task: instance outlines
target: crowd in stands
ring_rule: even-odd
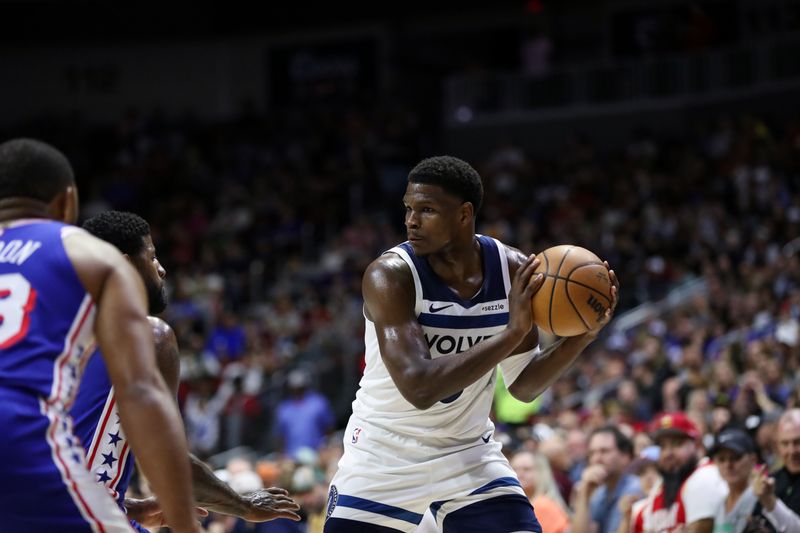
[[[408,109],[351,110],[261,115],[246,113],[233,122],[213,124],[128,113],[112,127],[99,129],[77,124],[32,124],[29,131],[59,145],[75,160],[87,216],[108,208],[134,211],[148,219],[170,289],[170,305],[164,316],[176,331],[182,355],[180,402],[193,452],[208,460],[242,492],[263,485],[286,486],[303,504],[307,519],[299,525],[277,522],[253,526],[212,516],[207,519],[208,531],[321,531],[327,485],[341,450],[341,435],[363,366],[363,323],[360,288],[362,269],[377,255],[404,239],[401,204],[407,170],[436,147],[425,143],[418,117]],[[631,441],[630,459],[617,474],[637,477],[637,487],[652,485],[659,451],[649,433],[658,412],[683,412],[697,429],[700,455],[714,446],[713,436],[726,427],[742,427],[752,438],[770,471],[782,465],[775,438],[779,416],[800,403],[797,384],[800,361],[800,205],[800,121],[733,115],[699,123],[681,140],[639,130],[619,153],[599,153],[580,135],[551,159],[532,158],[511,139],[500,141],[484,158],[456,153],[476,166],[484,178],[486,195],[477,230],[533,253],[562,242],[583,245],[610,262],[622,286],[618,316],[645,303],[663,301],[675,287],[700,278],[701,288],[625,329],[614,329],[592,346],[571,371],[533,404],[496,411],[497,434],[520,472],[532,471],[540,506],[555,522],[579,532],[574,520],[593,513],[585,491],[603,484],[588,471],[590,435],[609,426]]]

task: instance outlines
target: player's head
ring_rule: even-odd
[[[478,172],[463,160],[450,156],[438,156],[424,159],[411,170],[408,177],[408,185],[403,199],[406,209],[405,222],[409,240],[416,253],[422,255],[434,252],[465,236],[471,239],[474,232],[475,217],[482,203],[483,191],[482,181]]]
[[[78,215],[78,199],[73,170],[67,158],[58,150],[49,144],[33,139],[22,138],[6,141],[0,145],[0,200],[14,199],[31,203],[30,208],[34,208],[38,202],[50,218],[69,223],[75,223]]]
[[[88,219],[84,222],[83,227],[92,234],[116,246],[129,260],[142,277],[147,291],[150,314],[158,314],[166,308],[167,302],[164,278],[166,274],[165,270],[157,259],[156,252],[150,233],[150,226],[145,220],[133,213],[117,211],[106,211]]]
[[[592,465],[598,464],[604,467],[611,478],[617,478],[631,462],[633,455],[633,442],[615,426],[607,425],[594,430],[590,436],[588,447],[588,462]]]
[[[796,475],[800,473],[800,409],[793,408],[786,411],[779,419],[776,435],[778,453],[783,462],[790,474]]]

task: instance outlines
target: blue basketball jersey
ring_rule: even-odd
[[[0,403],[0,503],[0,530],[25,532],[131,531],[126,519],[105,491],[91,480],[86,468],[84,454],[75,435],[69,414],[87,359],[94,349],[95,303],[81,283],[63,246],[63,238],[71,232],[83,232],[78,228],[47,220],[26,220],[13,223],[0,229]]]
[[[87,363],[81,385],[71,412],[75,425],[75,432],[81,441],[86,452],[87,464],[96,481],[106,487],[122,508],[134,465],[134,458],[120,423],[114,393],[102,355],[99,350],[95,350]]]

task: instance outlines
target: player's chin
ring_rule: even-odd
[[[408,241],[414,251],[415,255],[419,256],[423,256],[431,253],[430,249],[423,240],[419,239],[411,240]]]

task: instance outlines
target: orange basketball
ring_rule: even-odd
[[[534,320],[538,327],[557,336],[573,336],[581,334],[591,329],[601,320],[611,303],[611,284],[607,270],[602,261],[592,252],[584,248],[571,245],[559,245],[547,249],[538,256],[541,262],[534,273],[545,273],[545,279],[541,288],[534,296],[532,301]]]

